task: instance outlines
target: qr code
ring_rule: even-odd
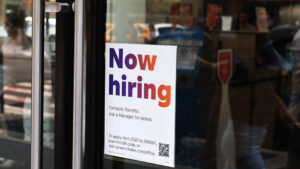
[[[159,156],[168,157],[169,157],[169,144],[165,144],[159,143]]]

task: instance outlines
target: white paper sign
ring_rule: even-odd
[[[107,43],[106,47],[105,100],[105,154],[120,157],[166,166],[173,167],[175,162],[174,158],[175,142],[175,93],[176,85],[176,56],[177,46],[152,45],[120,44]]]

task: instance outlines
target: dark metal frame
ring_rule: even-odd
[[[87,42],[86,49],[87,60],[86,61],[86,113],[84,165],[83,168],[94,169],[98,169],[103,168],[104,122],[104,74],[105,69],[104,64],[105,38],[106,0],[86,0],[86,16],[85,21],[86,33],[85,38]],[[74,13],[65,13],[61,14],[57,13],[56,44],[56,57],[55,92],[55,134],[54,165],[55,169],[72,169],[72,134],[73,90],[73,75],[74,49],[73,45],[74,39]],[[66,0],[59,0],[59,2],[66,2]],[[68,3],[72,3],[72,0],[67,0]]]
[[[55,82],[55,130],[54,153],[54,169],[72,169],[72,144],[73,102],[73,79],[74,57],[74,12],[69,12],[67,13],[57,13],[56,26],[56,43]],[[66,2],[71,4],[74,0],[57,0],[57,2]]]
[[[104,59],[105,43],[105,34],[106,26],[105,28],[106,14],[106,0],[87,0],[87,6],[86,25],[86,31],[87,49],[86,82],[86,122],[85,147],[84,168],[93,169],[98,169],[103,168],[103,156],[104,134],[104,88],[105,63]]]

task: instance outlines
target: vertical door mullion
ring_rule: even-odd
[[[74,52],[74,89],[73,112],[73,148],[72,165],[73,169],[81,169],[83,165],[82,163],[83,143],[82,145],[83,133],[82,135],[83,129],[83,79],[83,67],[84,63],[83,50],[83,28],[84,30],[83,23],[83,7],[84,3],[83,0],[76,0],[75,3],[75,10],[74,8],[75,16],[75,29]]]
[[[43,57],[44,59],[43,52],[43,46],[44,26],[44,0],[33,0],[33,14],[32,21],[33,19],[32,32],[32,73],[32,86],[31,84],[32,92],[32,117],[31,126],[32,130],[31,141],[31,169],[40,169],[42,164],[42,132],[43,124],[42,126],[43,118],[43,62]]]

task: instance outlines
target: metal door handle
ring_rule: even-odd
[[[85,91],[84,93],[85,85],[84,73],[85,71],[84,67],[85,61],[85,56],[83,51],[84,37],[84,0],[75,0],[74,10],[75,14],[75,24],[74,55],[74,89],[73,94],[74,92],[73,109],[73,144],[72,165],[73,169],[83,169],[84,136],[84,115],[85,109],[84,105]]]
[[[45,3],[44,0],[33,0],[33,27],[32,68],[32,128],[31,151],[31,169],[40,169],[42,164],[42,142],[43,98],[43,49],[44,21],[44,12],[62,12],[71,9],[69,4],[61,3]],[[85,60],[83,56],[84,26],[83,20],[84,16],[84,0],[76,0],[74,5],[75,17],[75,31],[74,54],[74,84],[73,117],[73,146],[72,165],[73,169],[81,169],[83,164],[82,160],[84,148],[83,147],[84,138],[83,133],[84,127],[83,123],[84,119],[84,87],[84,64]]]
[[[31,87],[32,93],[32,97],[31,101],[32,105],[31,110],[32,108],[32,115],[31,128],[32,132],[31,141],[31,169],[40,169],[42,160],[41,158],[42,152],[42,125],[43,115],[42,117],[43,109],[43,52],[44,48],[43,46],[44,24],[43,19],[44,21],[44,0],[33,0],[33,15],[32,38],[32,83]]]
[[[45,12],[52,12],[56,13],[61,12],[67,12],[71,11],[71,5],[67,3],[50,2],[45,2]]]

